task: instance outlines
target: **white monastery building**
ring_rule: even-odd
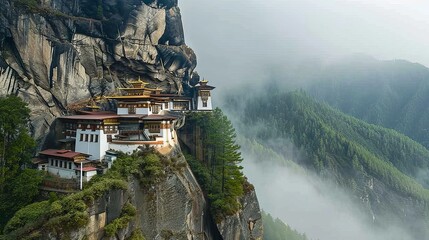
[[[62,139],[58,140],[64,146],[62,150],[49,149],[39,153],[38,168],[65,179],[79,178],[82,173],[83,181],[87,181],[96,174],[96,164],[105,159],[112,159],[109,155],[110,150],[131,153],[141,146],[146,146],[158,148],[173,147],[178,144],[176,130],[183,120],[183,112],[192,111],[212,111],[211,92],[215,87],[207,85],[208,81],[200,81],[198,85],[194,87],[194,97],[188,97],[175,94],[169,94],[161,93],[161,89],[146,88],[147,83],[139,80],[129,82],[131,87],[118,89],[123,93],[107,98],[115,101],[117,106],[117,112],[81,111],[79,115],[62,116],[58,119],[63,125]],[[92,109],[97,109],[97,106],[91,106]]]

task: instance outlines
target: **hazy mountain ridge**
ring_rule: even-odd
[[[249,137],[255,137],[262,143],[266,145],[272,140],[283,139],[291,139],[297,150],[303,154],[298,163],[319,173],[322,177],[336,181],[338,186],[349,190],[373,220],[376,226],[387,226],[391,224],[404,225],[410,231],[415,233],[415,239],[427,236],[426,227],[426,207],[429,200],[429,191],[417,183],[415,173],[422,169],[427,167],[429,153],[424,147],[395,131],[372,125],[348,116],[323,104],[317,103],[302,92],[286,93],[271,91],[269,95],[255,97],[251,100],[244,101],[243,113],[237,115],[238,122],[242,121],[244,128],[238,131]],[[238,108],[230,112],[240,112]]]
[[[331,64],[319,70],[320,74],[312,79],[306,88],[312,96],[346,113],[371,123],[394,129],[406,135],[427,147],[429,146],[429,110],[426,105],[429,100],[429,69],[422,65],[402,60],[381,61],[367,57],[350,57],[339,63]]]

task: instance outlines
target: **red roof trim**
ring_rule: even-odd
[[[82,170],[84,172],[95,171],[98,169],[94,167],[83,167]],[[79,168],[74,169],[80,171],[81,170],[80,166]]]
[[[69,159],[74,159],[74,157],[81,155],[87,156],[91,156],[90,155],[78,152],[76,152],[69,150],[68,150],[49,149],[39,152],[39,154],[48,156],[59,157]]]
[[[74,120],[98,120],[113,119],[119,117],[115,114],[110,114],[112,115],[105,114],[97,115],[93,114],[95,115],[74,115],[58,117],[61,119]]]

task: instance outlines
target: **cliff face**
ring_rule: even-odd
[[[261,213],[255,190],[244,195],[240,202],[242,206],[242,210],[234,215],[227,217],[216,225],[224,239],[245,240],[249,239],[254,240],[261,240],[263,236],[263,226]]]
[[[28,103],[31,110],[31,128],[32,134],[42,146],[56,116],[64,115],[76,103],[88,101],[90,97],[107,94],[125,85],[127,80],[141,78],[150,83],[150,87],[161,87],[165,93],[188,93],[189,86],[197,83],[199,78],[194,71],[196,64],[196,57],[193,51],[185,45],[180,12],[176,0],[73,0],[0,0],[0,75],[0,96],[11,94],[21,97]],[[180,171],[173,172],[151,189],[143,189],[138,180],[129,181],[128,190],[113,190],[105,194],[102,198],[96,199],[88,211],[90,217],[89,223],[83,228],[74,230],[69,237],[73,239],[108,239],[104,234],[104,227],[119,217],[123,207],[128,201],[137,208],[136,218],[109,239],[126,239],[136,231],[141,231],[147,239],[259,239],[262,237],[259,206],[254,191],[247,194],[241,201],[243,208],[239,213],[226,219],[217,225],[212,221],[204,195],[180,152],[176,152],[177,156],[186,166]],[[63,239],[63,235],[47,231],[42,233],[44,239]]]
[[[101,1],[83,0],[44,0],[36,6],[26,4],[36,1],[10,0],[0,0],[0,83],[0,95],[14,94],[19,96],[29,103],[31,111],[31,129],[34,137],[42,141],[55,118],[67,111],[70,104],[87,99],[90,97],[112,91],[118,86],[124,85],[126,80],[140,77],[148,81],[154,87],[160,87],[166,92],[185,92],[189,82],[194,82],[199,77],[192,72],[196,66],[196,57],[193,51],[185,45],[180,12],[176,0],[105,0]]]
[[[258,200],[257,199],[256,192],[253,190],[244,195],[240,200],[241,210],[237,213],[231,216],[224,217],[217,225],[217,228],[224,239],[243,240],[249,239],[256,240],[262,239],[263,235],[263,228],[261,212]],[[183,127],[179,129],[178,134],[181,145],[186,151],[202,162],[204,158],[204,147],[202,141],[204,137],[204,130],[199,126],[188,121]]]
[[[150,189],[144,189],[141,185],[138,180],[134,179],[129,182],[128,190],[115,190],[111,191],[101,198],[95,201],[93,206],[89,210],[90,216],[90,220],[87,226],[71,233],[71,239],[81,239],[86,236],[89,239],[125,239],[131,236],[134,231],[141,231],[145,239],[221,239],[218,231],[216,227],[212,222],[208,210],[207,203],[201,190],[193,175],[188,167],[185,167],[179,171],[169,174],[161,182]],[[116,232],[115,236],[109,238],[105,236],[104,227],[115,219],[120,217],[121,210],[128,201],[134,205],[137,211],[136,217],[124,228]],[[62,239],[64,235],[54,236],[50,233],[46,233],[46,238],[55,239]],[[186,161],[182,156],[178,161]]]
[[[158,183],[148,187],[143,186],[136,177],[130,177],[126,189],[111,189],[99,197],[94,199],[84,214],[89,216],[87,223],[81,227],[66,230],[59,227],[48,227],[42,224],[32,228],[27,225],[17,230],[28,229],[25,233],[13,233],[7,237],[15,238],[27,236],[33,236],[29,239],[49,239],[53,240],[66,239],[86,239],[90,240],[105,239],[128,239],[138,231],[146,239],[206,240],[210,239],[217,240],[222,239],[235,240],[262,239],[262,225],[259,205],[254,191],[250,192],[241,198],[242,209],[236,214],[223,219],[221,223],[215,224],[212,219],[205,197],[180,150],[175,150],[168,157],[183,167],[171,169]],[[127,204],[131,204],[135,210],[135,215],[109,236],[106,229],[121,218],[124,209]],[[52,222],[53,216],[47,217],[44,222]]]

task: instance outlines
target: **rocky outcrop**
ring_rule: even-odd
[[[174,157],[183,167],[170,172],[158,183],[149,187],[144,187],[138,179],[131,177],[126,190],[111,190],[99,198],[94,200],[92,205],[87,211],[89,215],[89,222],[83,227],[65,232],[60,229],[49,230],[45,229],[40,237],[43,239],[86,239],[90,240],[103,239],[127,239],[136,231],[141,232],[145,239],[169,239],[188,240],[192,239],[196,240],[201,239],[222,239],[216,226],[212,221],[204,195],[180,151],[170,157]],[[127,223],[125,227],[118,229],[111,238],[105,234],[105,227],[116,219],[120,218],[123,207],[130,202],[136,208],[136,215]],[[228,235],[225,239],[231,239]]]
[[[259,240],[263,239],[263,229],[262,218],[259,205],[255,191],[251,191],[244,196],[241,200],[242,210],[234,215],[227,217],[217,224],[219,230],[224,239],[239,240]]]
[[[31,110],[32,135],[41,143],[55,118],[67,112],[71,104],[81,101],[87,101],[90,97],[99,94],[101,82],[112,92],[116,87],[125,85],[127,80],[140,77],[150,83],[152,87],[161,87],[166,92],[174,92],[185,93],[192,78],[196,63],[196,57],[193,51],[185,45],[180,11],[175,0],[105,0],[101,1],[85,0],[44,0],[35,7],[28,6],[18,3],[30,3],[35,1],[0,0],[0,75],[0,95],[12,94],[20,96],[28,103]]]
[[[116,87],[125,86],[127,80],[141,78],[148,82],[150,87],[158,87],[167,93],[188,94],[190,86],[198,83],[199,77],[194,71],[197,62],[195,54],[185,43],[180,11],[177,5],[177,0],[42,0],[0,0],[0,75],[0,96],[11,94],[19,96],[27,102],[31,111],[31,131],[41,147],[56,117],[66,114],[77,103],[86,102],[103,91],[114,92]],[[129,202],[137,208],[137,217],[110,239],[125,239],[138,229],[148,239],[261,239],[261,225],[259,208],[255,193],[251,192],[241,200],[243,209],[237,214],[226,219],[218,226],[212,221],[204,195],[180,152],[175,152],[185,166],[182,170],[169,173],[167,177],[150,189],[144,189],[136,179],[131,180],[127,190],[112,190],[101,198],[95,200],[89,211],[89,223],[83,228],[74,230],[69,237],[73,239],[108,239],[104,234],[104,227],[120,216],[122,207]],[[62,239],[64,236],[43,232],[44,239]]]

